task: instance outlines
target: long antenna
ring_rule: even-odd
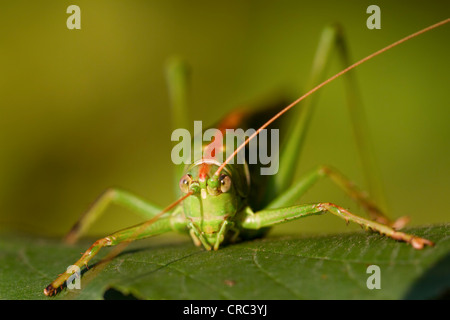
[[[441,21],[416,32],[405,37],[373,53],[360,60],[339,72],[333,76],[329,78],[306,93],[290,104],[274,116],[264,124],[255,132],[246,139],[225,161],[217,170],[214,175],[218,176],[222,170],[237,154],[240,151],[254,138],[264,129],[281,116],[307,97],[337,78],[367,61],[411,39],[438,27],[450,22],[450,18]]]

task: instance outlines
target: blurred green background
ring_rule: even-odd
[[[62,236],[102,191],[111,186],[123,187],[163,207],[172,201],[171,126],[169,104],[164,75],[164,63],[174,54],[184,57],[192,66],[192,75],[190,120],[203,120],[209,126],[235,107],[272,98],[281,92],[293,99],[302,94],[321,30],[329,23],[340,22],[346,31],[353,61],[407,35],[449,16],[450,3],[441,1],[376,1],[381,10],[381,30],[369,30],[366,26],[366,10],[372,1],[95,1],[72,1],[3,1],[0,5],[0,147],[0,231],[20,231],[51,236]],[[449,162],[450,115],[448,91],[449,77],[449,25],[411,41],[358,68],[356,73],[388,199],[391,217],[410,215],[413,225],[443,222],[450,220],[446,204],[449,194],[450,167]],[[332,164],[364,188],[364,184],[352,134],[341,80],[323,89],[297,174],[301,175],[319,164]],[[346,225],[338,218],[322,216],[306,219],[275,228],[275,234],[340,232],[360,228]],[[113,208],[90,229],[89,235],[98,236],[140,222],[139,218],[124,209]],[[324,180],[308,193],[303,202],[333,201],[360,214],[359,208],[331,183]],[[67,30],[67,6],[75,4],[81,7],[81,30]],[[329,71],[330,76],[340,70],[339,60],[333,58]]]

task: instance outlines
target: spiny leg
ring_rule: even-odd
[[[319,203],[313,204],[300,205],[275,209],[262,210],[252,214],[248,209],[247,214],[241,219],[240,224],[242,228],[251,229],[259,229],[264,227],[268,227],[296,219],[313,215],[319,215],[328,212],[345,220],[347,223],[351,221],[361,226],[387,236],[393,239],[406,242],[410,244],[416,249],[421,249],[426,245],[432,246],[433,242],[423,238],[397,231],[386,225],[357,216],[351,213],[347,210],[332,203]]]
[[[147,220],[153,217],[161,211],[161,208],[149,203],[130,193],[122,190],[110,188],[105,191],[81,217],[71,229],[64,239],[66,243],[74,243],[94,222],[106,209],[111,203],[117,204],[129,209],[138,214],[142,217]]]
[[[359,189],[356,185],[337,170],[329,166],[322,165],[317,168],[306,175],[298,182],[296,183],[271,202],[265,209],[273,209],[292,205],[321,178],[326,177],[330,178],[335,184],[346,192],[351,198],[365,209],[370,218],[382,224],[388,225],[396,229],[400,229],[410,220],[406,217],[402,217],[393,222],[383,214],[382,210],[372,201],[366,193]]]
[[[225,236],[226,228],[227,230],[227,225],[231,223],[227,220],[224,220],[220,229],[217,235],[217,239],[213,249],[217,251]]]
[[[365,177],[368,183],[370,193],[382,209],[385,209],[386,205],[384,193],[380,179],[368,131],[367,121],[354,77],[353,72],[348,72],[344,77],[347,94],[347,102],[350,112],[352,126],[357,143],[357,146],[362,164]],[[293,111],[292,118],[292,129],[286,144],[281,148],[282,152],[280,156],[280,168],[278,174],[273,176],[268,189],[268,194],[279,194],[288,188],[292,181],[293,173],[301,153],[315,107],[313,107],[318,95],[317,94],[304,101],[301,107]],[[312,71],[307,88],[310,88],[321,82],[324,77],[326,67],[334,48],[337,49],[338,56],[343,65],[346,67],[350,64],[350,60],[346,43],[342,30],[339,26],[333,25],[326,28],[322,33],[313,63]]]
[[[81,269],[82,267],[87,266],[89,261],[104,247],[114,246],[141,239],[171,231],[180,231],[186,228],[186,224],[178,217],[171,215],[170,216],[158,219],[154,221],[148,221],[138,225],[122,230],[100,239],[96,241],[86,250],[82,256],[74,265]],[[63,273],[49,285],[44,290],[45,295],[51,296],[57,293],[58,289],[62,287],[72,274],[68,273]]]

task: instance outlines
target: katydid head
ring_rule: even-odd
[[[213,175],[220,166],[220,163],[214,160],[207,160],[203,159],[195,163],[188,167],[184,175],[180,180],[179,185],[183,194],[191,193],[192,194],[183,201],[184,215],[190,220],[198,232],[202,233],[205,240],[212,246],[218,241],[223,242],[223,234],[220,234],[221,229],[226,221],[230,222],[236,214],[244,205],[249,188],[249,179],[248,172],[245,165],[236,166],[236,165],[224,167],[219,176]]]
[[[224,193],[230,193],[232,185],[232,181],[229,173],[225,172],[218,176],[214,176],[210,177],[210,170],[215,164],[210,164],[206,162],[201,163],[193,166],[181,179],[179,183],[180,190],[184,193],[191,191],[195,194],[200,194],[201,198],[205,200],[207,196],[217,196]]]
[[[231,166],[227,166],[221,171],[220,175],[214,175],[221,164],[215,160],[207,160],[203,159],[189,166],[179,182],[180,191],[185,194],[189,192],[205,201],[209,200],[214,201],[224,198],[246,198],[249,188],[249,174],[247,165]]]

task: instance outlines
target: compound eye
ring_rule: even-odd
[[[231,179],[229,176],[225,175],[221,175],[219,178],[221,192],[224,193],[228,192],[231,186]]]
[[[179,185],[180,189],[183,193],[187,193],[189,192],[189,188],[191,181],[192,183],[192,178],[189,174],[185,174],[180,180]]]

